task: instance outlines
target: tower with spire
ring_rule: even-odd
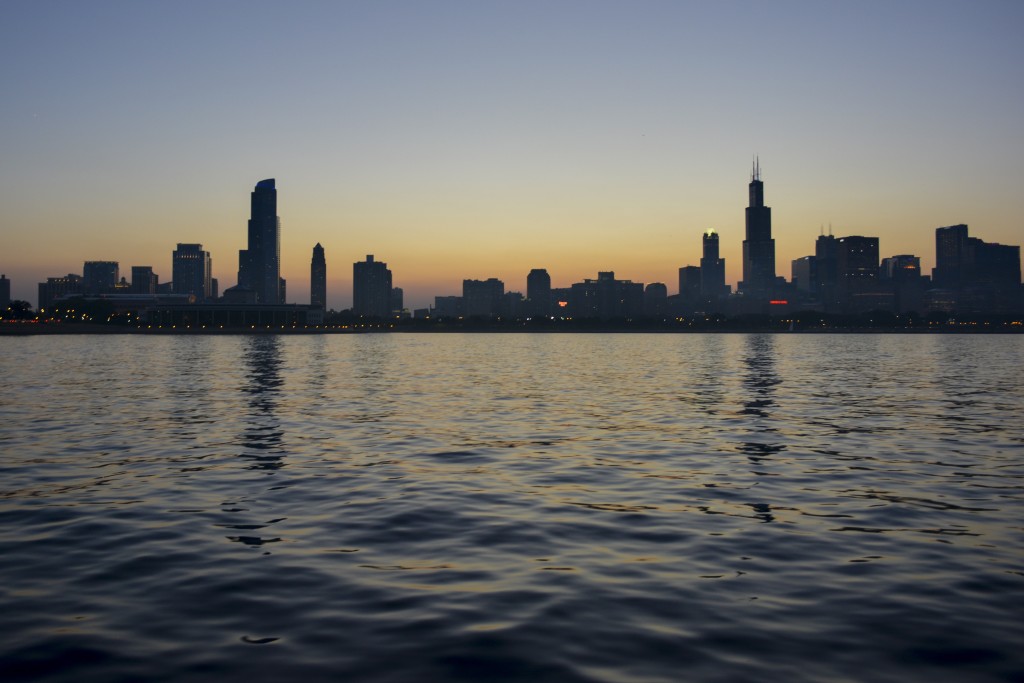
[[[759,158],[755,157],[752,166],[751,180],[749,186],[749,204],[746,210],[746,230],[743,245],[743,280],[739,285],[739,290],[747,296],[766,298],[770,296],[775,284],[775,245],[771,230],[771,208],[764,205],[764,189],[759,162]]]

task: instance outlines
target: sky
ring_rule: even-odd
[[[388,264],[409,308],[426,307],[436,295],[461,294],[461,280],[499,277],[508,290],[524,291],[528,270],[546,267],[556,288],[608,270],[634,282],[663,282],[675,294],[680,266],[699,264],[703,231],[718,230],[729,283],[741,280],[744,215],[752,158],[759,156],[776,241],[777,273],[790,277],[790,260],[812,253],[819,232],[880,237],[880,256],[916,253],[927,273],[934,264],[934,228],[967,222],[972,236],[1008,244],[1024,243],[1024,2],[1013,1],[717,2],[496,1],[356,2],[6,0],[0,8],[0,267],[12,282],[12,297],[36,302],[38,281],[81,270],[84,260],[116,260],[127,278],[133,265],[152,265],[162,281],[171,280],[171,255],[178,242],[202,242],[222,290],[236,283],[239,249],[245,248],[250,191],[263,178],[277,179],[282,261],[290,302],[308,303],[312,247],[323,243],[328,263],[328,308],[350,308],[352,263],[370,254]]]

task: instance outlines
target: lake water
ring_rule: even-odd
[[[347,336],[72,336],[0,338],[0,450],[0,681],[630,681],[1021,681],[1024,662],[1024,336],[933,335],[368,334]]]

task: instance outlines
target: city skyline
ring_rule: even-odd
[[[633,282],[630,278],[616,279],[614,271],[598,271],[598,277],[555,287],[567,293],[585,283],[606,283],[589,295],[630,301],[622,313],[654,315],[703,310],[711,311],[756,312],[762,304],[809,304],[831,311],[877,308],[905,312],[925,310],[924,291],[934,288],[938,307],[956,309],[958,304],[939,303],[948,295],[959,298],[961,289],[978,285],[997,288],[985,295],[990,306],[1016,308],[1021,286],[1020,245],[1005,245],[969,235],[968,225],[940,226],[935,230],[935,267],[930,274],[922,268],[921,252],[883,257],[878,236],[824,234],[824,228],[814,243],[814,254],[791,260],[787,278],[784,265],[776,261],[770,208],[766,204],[759,160],[755,156],[750,175],[743,256],[744,278],[735,289],[724,281],[725,259],[720,258],[720,238],[713,228],[703,232],[700,266],[690,264],[678,267],[677,304],[653,303],[670,293],[663,280]],[[277,213],[276,179],[259,180],[252,193],[247,248],[239,251],[237,284],[225,290],[224,302],[275,306],[288,303],[285,279],[280,277],[281,220]],[[45,308],[64,293],[112,294],[117,291],[156,294],[160,275],[149,266],[131,265],[132,281],[120,276],[119,261],[84,261],[81,274],[50,276],[38,284],[37,308]],[[506,288],[504,278],[462,279],[462,296],[436,292],[430,305],[410,307],[427,311],[446,299],[441,315],[515,315],[516,305],[504,297],[527,295],[526,311],[537,312],[538,303],[529,293],[541,275],[549,295],[553,292],[550,274],[543,268],[530,269],[523,288]],[[392,270],[371,255],[354,263],[351,305],[337,308],[377,319],[400,314],[404,307],[404,290],[393,283]],[[164,285],[167,292],[192,296],[197,303],[218,300],[217,278],[211,278],[211,255],[198,244],[178,243],[173,255],[173,280]],[[326,295],[327,267],[323,245],[315,244],[309,275],[309,304],[321,310],[332,310]],[[577,315],[591,306],[579,300],[569,305]],[[726,306],[731,291],[741,296]],[[606,287],[626,288],[616,295]],[[599,317],[615,315],[605,307]],[[975,296],[973,307],[982,302]],[[552,301],[539,307],[545,311]]]
[[[790,261],[808,255],[818,233],[879,236],[881,255],[918,254],[924,273],[934,268],[934,229],[963,223],[990,242],[1020,244],[1024,145],[1016,125],[1024,116],[1024,94],[1014,87],[1024,51],[1012,30],[1024,17],[1018,3],[908,3],[895,7],[821,7],[808,3],[723,5],[650,2],[629,8],[607,3],[371,7],[252,4],[147,6],[102,2],[55,13],[31,4],[12,6],[0,49],[9,67],[0,76],[10,104],[3,114],[5,163],[0,172],[0,267],[11,281],[13,298],[34,300],[36,282],[78,270],[84,260],[117,259],[123,268],[145,263],[167,281],[175,243],[203,243],[222,289],[236,282],[234,253],[246,246],[238,236],[249,209],[237,190],[261,178],[280,178],[281,277],[289,281],[288,301],[309,301],[309,249],[319,241],[332,257],[327,286],[328,307],[345,309],[352,298],[349,263],[373,252],[389,263],[411,309],[428,305],[435,294],[458,294],[463,279],[502,278],[510,289],[524,290],[528,270],[545,267],[558,286],[611,270],[633,281],[674,283],[677,267],[700,262],[702,246],[697,236],[712,228],[719,234],[728,285],[742,280],[745,180],[752,155],[759,155],[769,191],[777,273],[788,278]]]

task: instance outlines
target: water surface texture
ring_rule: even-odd
[[[1024,337],[998,336],[798,335],[381,334],[344,336],[36,337],[0,339],[0,413],[0,680],[67,681],[668,681],[1016,681],[1024,675]]]

